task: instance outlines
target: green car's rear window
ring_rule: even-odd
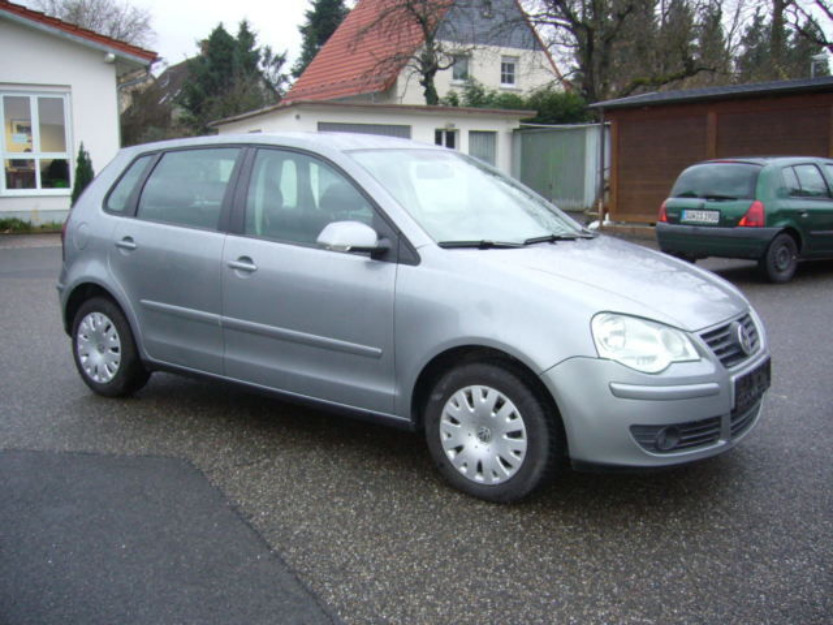
[[[684,171],[679,177],[673,187],[671,196],[677,198],[683,198],[687,197],[709,199],[754,199],[758,176],[762,168],[757,165],[745,163],[724,163],[709,163],[692,166]]]

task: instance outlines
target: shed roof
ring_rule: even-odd
[[[663,92],[655,92],[595,103],[589,108],[599,108],[605,110],[669,105],[714,100],[748,98],[775,95],[788,95],[821,92],[833,92],[833,77],[820,77],[816,78],[766,82]]]
[[[380,114],[387,113],[395,114],[404,112],[413,115],[419,115],[474,116],[498,118],[519,119],[534,117],[538,112],[531,110],[496,109],[438,106],[387,104],[366,103],[358,102],[339,102],[324,100],[296,100],[290,101],[284,100],[277,104],[211,122],[209,126],[214,127],[275,113],[282,114],[286,111],[301,108],[333,109],[339,111],[352,110],[366,112],[371,119],[374,113]]]
[[[74,41],[78,43],[108,52],[112,52],[117,57],[133,65],[147,66],[159,59],[156,53],[78,26],[47,15],[41,12],[4,0],[0,0],[0,18],[5,18],[16,23]]]

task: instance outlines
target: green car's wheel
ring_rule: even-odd
[[[772,283],[784,283],[790,280],[795,273],[798,264],[797,255],[797,245],[793,237],[785,233],[781,233],[774,238],[768,247],[765,254],[759,261],[759,268],[764,277]]]

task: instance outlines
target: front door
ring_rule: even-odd
[[[344,176],[329,165],[305,154],[262,148],[254,158],[246,202],[243,233],[227,237],[222,266],[224,290],[223,313],[226,376],[268,388],[389,415],[393,410],[394,380],[393,323],[396,263],[372,259],[368,256],[319,249],[314,242],[324,226],[332,221],[359,220],[373,226],[378,217],[371,205]]]
[[[830,186],[818,166],[808,163],[785,168],[783,172],[789,196],[785,203],[785,207],[802,230],[806,244],[803,257],[827,256],[833,253],[833,197]]]

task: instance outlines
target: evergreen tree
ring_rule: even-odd
[[[212,121],[270,105],[278,101],[287,78],[280,70],[285,62],[285,54],[277,55],[268,47],[257,47],[256,35],[251,31],[247,22],[242,21],[236,37],[231,36],[220,23],[207,38],[201,42],[201,54],[188,63],[189,75],[180,92],[179,101],[185,112],[183,119],[193,132],[200,134],[208,132],[207,124]]]
[[[94,178],[94,172],[90,156],[82,142],[79,148],[76,165],[74,185],[71,197],[71,205],[74,205],[84,190]]]
[[[301,55],[293,67],[291,73],[297,79],[312,61],[315,56],[349,13],[349,9],[346,8],[344,0],[310,0],[311,8],[305,12],[306,23],[298,28],[302,36],[302,44]]]

